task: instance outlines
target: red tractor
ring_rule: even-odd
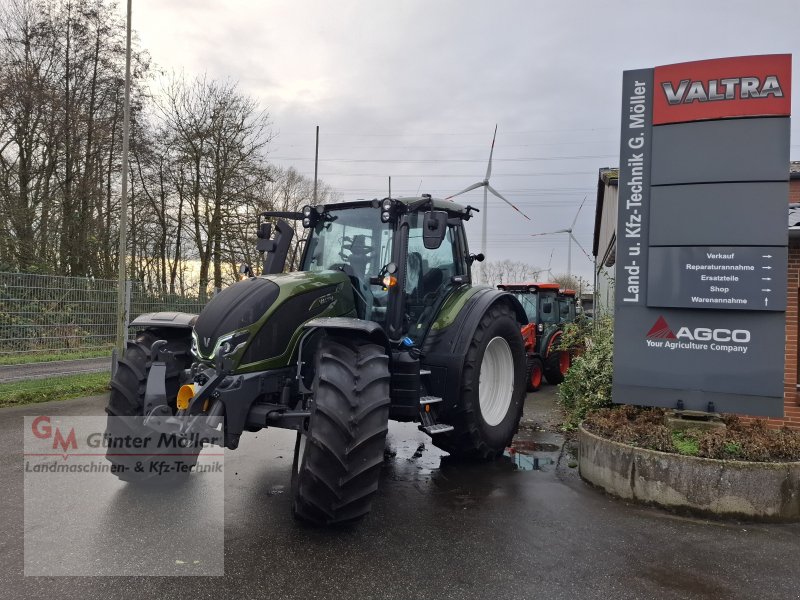
[[[559,348],[564,324],[574,322],[576,313],[575,304],[576,294],[574,290],[560,290],[557,283],[521,283],[497,285],[499,289],[512,293],[519,299],[530,322],[521,328],[528,358],[528,391],[538,391],[544,377],[551,384],[560,384],[571,364],[570,353]]]

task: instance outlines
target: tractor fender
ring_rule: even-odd
[[[303,331],[297,351],[297,374],[301,391],[308,394],[311,390],[311,386],[314,374],[314,357],[324,334],[328,333],[343,337],[355,337],[364,338],[384,348],[387,356],[392,357],[391,347],[387,334],[378,323],[349,317],[321,317],[308,320],[302,327]]]
[[[140,315],[130,322],[129,326],[140,328],[150,327],[161,328],[186,329],[191,330],[199,315],[179,312],[154,312]]]
[[[559,350],[560,343],[560,339],[563,334],[563,330],[561,328],[557,328],[549,333],[541,347],[541,355],[545,360],[550,356],[553,351]]]
[[[309,320],[303,326],[304,330],[320,329],[328,332],[335,333],[340,335],[355,334],[365,337],[371,341],[384,347],[388,355],[392,354],[388,337],[384,330],[378,323],[349,317],[322,317]]]
[[[457,407],[459,401],[462,372],[470,342],[475,333],[482,318],[490,308],[498,304],[505,304],[513,310],[520,327],[528,323],[528,318],[518,299],[509,292],[487,287],[482,288],[469,299],[452,325],[439,332],[429,334],[423,349],[423,363],[433,368],[434,374],[429,383],[428,393],[442,397],[447,408]]]

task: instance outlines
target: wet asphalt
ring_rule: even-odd
[[[8,383],[26,380],[84,373],[93,373],[110,371],[112,361],[107,357],[97,358],[79,359],[45,362],[38,362],[22,364],[0,365],[0,383]]]
[[[546,387],[528,396],[523,423],[512,453],[494,464],[460,464],[434,448],[413,424],[391,423],[380,491],[370,515],[355,527],[316,529],[297,524],[290,515],[289,483],[294,436],[287,431],[271,430],[245,435],[238,451],[225,451],[223,476],[193,475],[187,484],[173,491],[135,489],[109,476],[98,477],[80,489],[31,487],[29,479],[23,480],[23,415],[102,415],[103,396],[0,410],[0,598],[546,598],[800,598],[800,524],[762,524],[698,519],[618,501],[581,482],[568,445],[553,427],[558,421],[554,387]],[[59,565],[79,565],[83,572],[147,572],[188,576],[23,577],[25,568],[30,572],[58,571]],[[28,517],[28,545],[23,544],[24,516]],[[23,493],[28,493],[28,516],[23,512]],[[202,573],[225,573],[219,576],[193,576]]]

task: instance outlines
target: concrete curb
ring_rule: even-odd
[[[765,520],[800,520],[800,462],[780,463],[764,463],[710,459],[679,455],[638,448],[605,439],[587,431],[581,426],[579,432],[579,467],[581,478],[617,497],[669,508],[679,508],[702,514]]]

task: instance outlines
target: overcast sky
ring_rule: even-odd
[[[567,271],[567,235],[529,237],[533,233],[568,227],[585,196],[589,196],[574,228],[578,240],[590,253],[598,168],[618,165],[621,71],[692,60],[749,54],[790,53],[800,57],[799,1],[601,2],[461,1],[386,1],[133,0],[134,30],[159,67],[239,81],[241,89],[259,100],[270,112],[276,137],[269,153],[272,161],[313,177],[314,127],[320,125],[320,176],[348,199],[386,197],[390,174],[393,196],[426,193],[445,197],[483,178],[494,125],[499,124],[491,184],[532,218],[532,223],[489,196],[488,260],[515,259],[545,267],[553,248],[552,269],[557,273]],[[573,272],[591,280],[592,265],[579,249],[573,247]],[[468,224],[471,248],[480,248],[480,215]],[[800,159],[800,125],[792,126],[792,159]],[[481,189],[462,196],[462,202],[481,206]],[[798,114],[798,83],[792,89],[794,114]]]

